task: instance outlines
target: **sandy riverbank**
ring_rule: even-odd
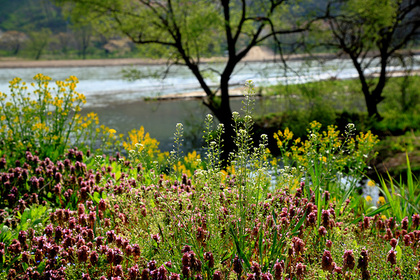
[[[77,59],[69,60],[27,60],[5,57],[0,57],[0,68],[47,68],[70,67],[94,67],[117,66],[144,65],[160,65],[169,63],[166,59],[129,58],[105,59],[93,59],[81,60]],[[273,51],[265,47],[255,47],[241,60],[244,62],[265,62],[269,61],[280,60],[280,56],[275,54]],[[200,61],[204,63],[209,63],[224,62],[228,59],[225,57],[214,57],[210,58],[204,58]],[[284,56],[284,60],[297,60],[306,58],[308,55],[301,54],[303,55],[292,55]],[[326,57],[332,55],[324,54],[317,54],[317,57]]]

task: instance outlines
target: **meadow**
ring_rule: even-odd
[[[419,183],[412,173],[407,155],[408,172],[404,180],[397,181],[390,177],[380,177],[377,181],[369,180],[367,185],[381,190],[377,200],[366,194],[359,183],[369,169],[369,161],[376,156],[375,147],[380,140],[371,131],[359,132],[355,124],[349,122],[343,130],[314,121],[307,126],[304,138],[295,136],[292,129],[284,128],[273,135],[281,155],[275,158],[267,147],[269,136],[262,134],[257,144],[254,139],[252,111],[255,92],[252,82],[248,82],[242,111],[233,113],[236,150],[231,155],[228,167],[218,161],[223,147],[222,136],[224,126],[216,124],[212,115],[206,115],[203,154],[195,152],[183,153],[184,126],[180,123],[174,129],[174,143],[172,152],[161,152],[157,141],[141,128],[120,136],[114,129],[103,126],[94,112],[82,117],[79,113],[86,98],[76,91],[77,77],[51,84],[51,78],[38,73],[29,85],[17,78],[10,82],[10,94],[0,93],[0,196],[0,279],[110,279],[175,280],[229,279],[250,280],[310,279],[418,279],[420,272],[420,257],[417,251],[420,244]]]

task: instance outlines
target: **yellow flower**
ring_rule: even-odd
[[[382,220],[386,220],[388,218],[384,215],[382,215],[381,218]]]
[[[382,196],[380,196],[377,203],[380,205],[384,205],[386,201],[385,202],[385,198]]]
[[[375,183],[373,180],[369,180],[367,183],[368,186],[371,187],[375,187],[376,184]]]
[[[372,197],[368,195],[369,196],[365,196],[367,197],[365,198],[367,202],[371,202],[372,201]]]
[[[111,134],[115,134],[116,132],[116,130],[114,129],[109,129],[108,133],[109,132]]]

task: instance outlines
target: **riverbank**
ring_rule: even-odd
[[[84,60],[80,59],[60,60],[27,60],[11,57],[0,57],[0,68],[48,68],[71,67],[95,67],[118,66],[145,65],[163,65],[168,64],[168,59],[130,58],[93,59],[88,59]],[[277,61],[282,60],[280,56],[269,49],[265,47],[255,47],[241,60],[244,62],[260,62]],[[332,58],[334,54],[325,54],[322,53],[314,55],[300,54],[286,55],[282,58],[285,60],[301,60],[307,58]],[[204,63],[209,63],[226,62],[228,57],[212,57],[210,58],[203,58],[200,60]]]

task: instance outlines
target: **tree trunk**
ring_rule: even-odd
[[[355,67],[358,73],[360,84],[361,82],[362,89],[365,99],[365,101],[368,113],[368,116],[375,119],[376,120],[380,121],[382,119],[377,109],[377,106],[381,99],[377,98],[377,92],[371,92],[367,82],[366,77],[363,70],[361,65],[357,59],[357,56],[354,55],[350,53],[350,56]],[[375,88],[378,89],[378,86]]]
[[[378,103],[375,97],[370,94],[365,94],[365,100],[367,108],[368,114],[368,116],[376,120],[380,121],[382,118],[379,113],[377,107]]]

